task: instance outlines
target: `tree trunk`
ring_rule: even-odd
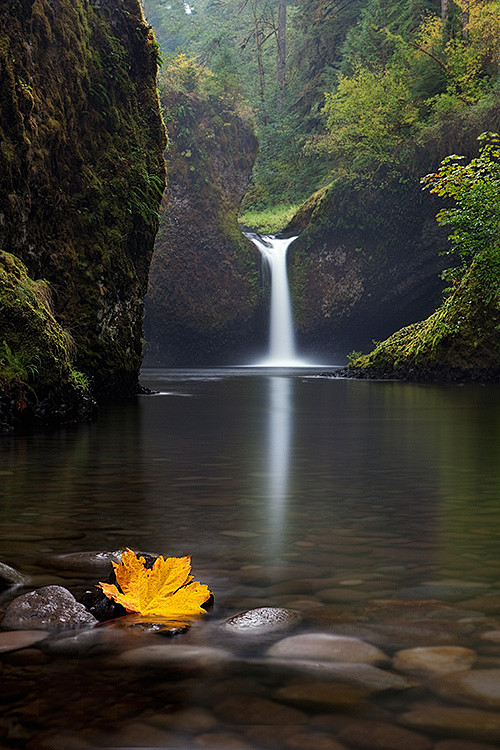
[[[441,0],[441,17],[443,21],[443,23],[446,19],[448,14],[448,10],[449,0]]]
[[[285,75],[286,71],[286,0],[279,0],[278,11],[277,49],[277,74],[278,96],[278,111],[282,111],[285,105],[286,93]]]

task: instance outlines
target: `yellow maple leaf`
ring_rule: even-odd
[[[201,605],[209,599],[212,593],[207,586],[197,582],[192,582],[193,576],[190,575],[191,557],[173,558],[158,557],[150,570],[145,567],[145,557],[139,557],[131,549],[127,548],[120,563],[112,563],[115,571],[117,585],[99,582],[99,586],[107,597],[113,599],[129,612],[136,612],[146,616],[158,616],[176,619],[193,618],[204,612]]]

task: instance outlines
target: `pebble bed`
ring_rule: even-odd
[[[298,560],[269,568],[250,560],[236,568],[224,560],[195,574],[213,587],[216,607],[186,633],[171,637],[149,625],[138,627],[127,617],[95,625],[68,626],[67,615],[47,626],[33,618],[34,627],[27,628],[25,619],[0,630],[0,670],[1,688],[0,749],[53,750],[79,748],[209,748],[213,750],[362,750],[489,750],[500,747],[500,565],[492,560],[489,569],[476,570],[471,559],[467,578],[457,579],[451,569],[436,579],[431,563],[425,571],[399,548],[397,564],[387,564],[387,556],[396,539],[388,532],[382,553],[386,564],[367,566],[365,552],[383,544],[382,535],[358,532],[356,537],[338,533],[310,534],[297,541]],[[17,571],[15,584],[3,586],[1,608],[9,613],[10,602],[29,591],[62,586],[77,595],[109,569],[108,555],[91,552],[74,555],[55,555],[27,571]],[[331,575],[332,548],[339,564],[343,545],[349,558],[349,571]],[[353,549],[360,552],[360,566],[353,565]]]

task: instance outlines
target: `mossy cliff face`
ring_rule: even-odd
[[[419,380],[461,380],[500,381],[500,248],[495,248],[478,255],[461,282],[453,292],[428,319],[404,328],[379,344],[371,354],[357,358],[346,371],[348,375],[359,377],[401,378]]]
[[[159,111],[155,80],[157,61],[156,45],[136,0],[102,0],[93,4],[87,0],[0,0],[0,248],[16,255],[26,264],[30,277],[49,280],[56,318],[75,340],[76,367],[90,377],[97,395],[126,395],[135,389],[141,358],[143,304],[164,178],[164,131]]]
[[[437,226],[434,218],[439,208],[438,202],[422,192],[419,184],[401,184],[398,179],[382,181],[376,185],[370,180],[358,177],[335,181],[326,189],[312,196],[295,218],[289,231],[305,230],[290,249],[290,275],[299,342],[302,349],[325,355],[332,361],[342,363],[352,349],[368,350],[373,338],[381,340],[403,324],[412,322],[429,314],[440,303],[443,284],[438,276],[446,264],[439,253],[447,248],[446,233]]]
[[[36,282],[29,278],[25,267],[15,256],[0,251],[0,328],[2,335],[0,346],[0,434],[42,423],[56,424],[86,418],[92,415],[94,405],[86,390],[85,379],[73,369],[71,362],[74,346],[70,336],[64,331],[54,318],[48,284],[43,281]]]
[[[145,364],[177,366],[226,364],[237,361],[264,335],[259,306],[260,295],[259,274],[260,256],[254,245],[241,234],[237,220],[238,207],[247,186],[257,149],[257,143],[251,128],[222,97],[198,92],[176,91],[170,88],[161,93],[162,106],[167,113],[167,127],[170,145],[167,155],[168,184],[163,203],[160,226],[150,273],[150,284],[146,301],[145,334],[147,342]]]

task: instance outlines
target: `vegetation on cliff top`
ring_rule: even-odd
[[[424,186],[442,197],[453,198],[455,206],[441,210],[437,216],[437,221],[455,229],[450,237],[452,249],[461,260],[459,267],[450,269],[443,275],[453,283],[448,296],[438,310],[425,321],[403,328],[385,341],[378,344],[372,353],[352,358],[348,371],[376,376],[465,378],[498,379],[500,369],[500,135],[485,133],[480,136],[480,154],[466,165],[462,163],[464,157],[453,155],[443,160],[440,170],[423,178]]]

